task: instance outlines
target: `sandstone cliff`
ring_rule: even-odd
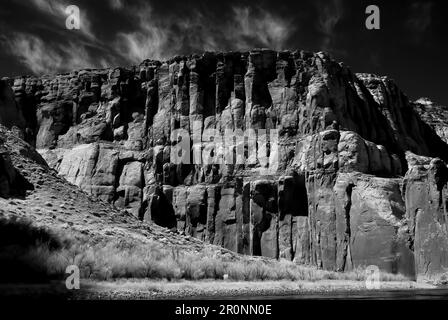
[[[127,210],[135,216],[243,254],[283,258],[332,270],[349,270],[357,266],[374,264],[385,270],[422,278],[436,277],[448,268],[447,173],[448,148],[446,137],[446,108],[420,101],[412,103],[391,79],[368,74],[354,74],[344,65],[333,60],[325,53],[260,50],[248,52],[207,53],[161,61],[145,60],[138,67],[77,71],[56,76],[26,77],[2,80],[0,120],[36,147],[51,167],[68,180],[92,195]],[[255,144],[255,149],[245,152],[244,163],[228,164],[174,163],[170,150],[182,143],[172,132],[181,128],[193,136],[215,128],[224,138],[227,130],[265,129],[266,135],[276,130],[279,139]],[[221,154],[224,143],[208,141],[199,145],[191,140],[191,154],[199,147],[199,158]],[[233,141],[224,147],[233,153],[239,143]],[[256,159],[259,154],[268,155],[268,164]]]

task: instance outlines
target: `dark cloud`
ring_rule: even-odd
[[[230,7],[225,18],[221,23],[216,23],[216,17],[208,12],[195,11],[191,14],[185,13],[179,16],[162,16],[155,14],[151,5],[146,4],[126,9],[128,14],[138,21],[137,28],[129,32],[119,32],[115,42],[131,63],[135,63],[149,57],[156,59],[164,59],[174,55],[191,51],[196,52],[201,51],[234,50],[248,49],[255,46],[270,47],[274,49],[283,49],[289,36],[294,31],[294,27],[287,19],[268,12],[262,8],[255,8],[235,6]]]
[[[65,9],[70,3],[64,0],[33,0],[28,4],[45,23],[39,27],[52,35],[50,36],[16,30],[3,42],[10,53],[35,74],[59,72],[85,67],[102,67],[116,63],[135,64],[147,58],[158,59],[166,59],[174,55],[192,52],[227,50],[245,50],[255,47],[268,47],[279,50],[286,46],[286,41],[295,28],[290,19],[267,11],[262,7],[255,7],[232,5],[219,15],[213,12],[194,10],[187,12],[173,12],[163,15],[156,12],[150,2],[140,1],[109,0],[107,5],[111,10],[118,11],[121,18],[129,22],[129,27],[111,33],[107,42],[95,33],[90,17],[96,13],[84,5],[79,4],[81,26],[80,30],[63,30],[67,16]],[[94,48],[109,53],[99,59]],[[65,42],[60,36],[62,31],[67,37]]]
[[[266,47],[274,49],[302,49],[314,51],[325,50],[352,67],[357,72],[371,72],[390,75],[398,81],[411,96],[433,96],[448,103],[448,93],[441,85],[448,70],[445,57],[448,52],[446,41],[447,23],[442,10],[442,0],[422,1],[395,1],[379,0],[374,2],[381,9],[381,30],[371,31],[365,29],[365,8],[372,3],[365,0],[261,0],[256,2],[248,0],[190,0],[186,1],[170,0],[159,1],[129,0],[102,0],[98,1],[80,0],[1,0],[0,8],[0,75],[7,76],[32,73],[37,74],[64,72],[85,67],[99,67],[135,64],[146,58],[165,59],[175,55],[197,53],[204,51],[246,50],[255,47]],[[81,13],[81,30],[67,30],[65,26],[65,7],[70,4],[78,5]],[[424,79],[430,69],[431,77],[420,84],[416,79]]]
[[[107,67],[110,63],[104,59],[93,59],[84,46],[79,46],[75,44],[71,43],[67,45],[54,44],[50,45],[45,42],[40,38],[33,35],[22,33],[12,34],[12,37],[6,41],[7,46],[11,51],[17,53],[16,58],[36,74],[40,74],[53,73],[69,69],[79,69],[89,67]]]

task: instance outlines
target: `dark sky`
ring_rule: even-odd
[[[257,47],[266,47],[274,49],[303,49],[313,51],[329,51],[335,59],[349,65],[354,72],[365,72],[391,76],[411,99],[425,96],[441,104],[448,105],[448,88],[446,79],[448,72],[448,11],[444,10],[444,1],[388,0],[381,1],[345,0],[264,0],[259,1],[207,0],[98,0],[0,0],[0,77],[27,74],[42,74],[68,71],[85,67],[100,67],[136,64],[145,58],[163,59],[179,54],[188,54],[211,50],[241,50]],[[66,15],[64,11],[68,4],[78,5],[81,15],[81,30],[68,30],[65,26]],[[381,30],[367,30],[365,26],[365,8],[373,3],[380,8]]]

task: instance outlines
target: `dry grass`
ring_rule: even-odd
[[[247,281],[270,280],[289,280],[293,281],[302,280],[312,281],[325,280],[351,280],[360,281],[365,280],[366,274],[363,267],[345,273],[320,270],[314,267],[299,265],[286,260],[277,261],[264,259],[242,258],[235,261],[225,260],[219,256],[215,256],[214,252],[206,250],[198,253],[186,253],[174,248],[168,249],[155,242],[143,243],[133,243],[123,240],[105,240],[95,244],[67,238],[67,235],[59,236],[41,230],[37,231],[28,222],[14,221],[31,235],[41,235],[34,241],[28,241],[17,250],[17,245],[12,245],[13,239],[9,238],[9,245],[2,245],[2,254],[0,258],[0,265],[6,265],[11,261],[16,261],[15,265],[22,264],[27,267],[17,269],[22,271],[33,270],[32,275],[40,275],[39,280],[44,276],[48,279],[56,279],[65,277],[65,270],[68,265],[75,264],[80,268],[82,279],[107,280],[126,278],[141,278],[179,280],[223,279],[226,273],[230,280]],[[400,275],[394,275],[382,273],[382,281],[400,281],[408,279]]]

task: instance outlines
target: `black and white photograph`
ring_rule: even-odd
[[[100,305],[107,310],[122,303],[122,313],[134,304],[146,311],[146,319],[272,319],[304,316],[298,310],[313,301],[313,309],[336,313],[339,302],[347,312],[350,301],[393,303],[448,300],[448,9],[444,0],[363,1],[335,0],[99,0],[0,0],[0,302],[20,302],[16,308],[26,310],[30,301],[50,313],[59,304],[68,308]],[[324,307],[331,300],[335,309]]]

